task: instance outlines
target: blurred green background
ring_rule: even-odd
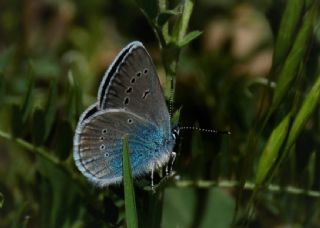
[[[142,1],[127,0],[111,1],[95,0],[91,1],[51,0],[0,1],[0,227],[125,227],[123,192],[121,185],[100,189],[90,185],[75,167],[72,156],[72,143],[74,131],[78,118],[84,109],[95,101],[98,87],[104,73],[117,54],[125,45],[134,40],[140,40],[146,47],[154,60],[163,88],[168,80],[168,72],[164,65],[166,60],[171,61],[170,54],[166,54],[165,50],[180,50],[176,74],[175,109],[181,108],[179,125],[232,131],[231,135],[211,134],[195,131],[182,131],[176,146],[177,158],[174,167],[176,176],[160,182],[156,194],[144,187],[149,185],[148,179],[135,181],[139,227],[186,227],[320,227],[320,221],[320,111],[319,107],[320,43],[319,3],[315,0],[254,0]],[[178,24],[187,2],[194,3],[187,31],[199,30],[203,33],[181,48],[174,40],[166,45],[158,41],[159,31],[168,25],[170,31],[174,31],[174,24]],[[156,23],[150,16],[155,5],[165,3],[170,11],[160,12],[163,8],[158,9]],[[168,21],[160,25],[160,13]]]

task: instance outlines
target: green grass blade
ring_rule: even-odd
[[[5,103],[6,87],[6,82],[4,77],[2,73],[0,71],[0,109],[2,108]]]
[[[33,70],[31,65],[30,63],[29,70],[29,81],[27,93],[24,100],[21,110],[22,118],[22,123],[26,123],[27,119],[32,108],[33,95],[34,89],[34,83]]]
[[[287,147],[285,148],[289,149],[296,140],[299,134],[300,134],[304,127],[306,123],[309,119],[311,115],[314,111],[320,99],[320,75],[319,75],[315,83],[308,94],[307,95],[293,122],[291,130],[288,139]]]
[[[124,187],[125,209],[125,213],[126,217],[127,227],[131,228],[135,228],[138,227],[138,223],[136,207],[135,198],[134,188],[133,184],[131,166],[129,152],[128,136],[125,136],[124,140],[123,141],[123,179]]]
[[[315,178],[317,178],[316,173],[316,151],[314,151],[311,155],[309,159],[309,161],[307,167],[306,167],[308,175],[307,178],[308,178],[307,187],[309,189],[311,189],[313,185],[314,181],[315,183]]]
[[[149,20],[154,21],[158,15],[159,13],[159,5],[157,0],[136,0],[137,3],[140,9],[145,13]]]
[[[290,115],[291,114],[287,115],[273,131],[270,136],[263,151],[258,164],[257,169],[256,176],[256,180],[257,186],[260,186],[266,179],[272,167],[273,167],[279,156],[280,149],[282,146],[287,136],[289,126],[290,122]]]
[[[305,15],[302,26],[295,41],[292,49],[289,54],[288,58],[287,58],[281,71],[280,71],[278,80],[274,95],[271,109],[271,113],[276,109],[284,97],[287,93],[289,88],[297,73],[299,65],[301,62],[308,46],[307,43],[310,37],[313,23],[316,11],[316,9],[312,7]]]
[[[4,203],[4,197],[2,193],[0,191],[0,209],[3,207]]]
[[[56,106],[57,100],[57,86],[55,81],[52,81],[50,87],[49,96],[48,94],[47,102],[45,110],[46,110],[45,119],[44,139],[45,141],[48,137],[53,125],[55,117],[57,104]]]
[[[193,10],[194,4],[194,0],[187,0],[183,2],[183,11],[181,16],[175,26],[173,30],[173,39],[176,43],[177,44],[181,44],[184,39],[187,32],[187,30],[191,15]]]
[[[70,91],[67,104],[67,109],[66,111],[67,119],[71,124],[73,128],[75,128],[77,120],[82,110],[82,95],[80,89],[76,83],[74,79],[74,77],[71,71],[69,71],[68,74],[69,83],[70,87]]]
[[[284,62],[285,58],[287,55],[289,51],[292,44],[297,27],[297,25],[300,19],[304,4],[304,0],[288,0],[287,3],[286,7],[281,20],[279,31],[275,44],[275,49],[273,59],[273,66],[277,66]]]
[[[284,148],[284,151],[281,155],[280,161],[278,160],[279,156],[280,149],[283,144],[287,134],[290,121],[290,114],[286,116],[283,120],[274,130],[269,138],[261,157],[258,165],[256,177],[256,182],[258,186],[263,183],[266,179],[272,167],[279,164],[288,154],[292,145],[294,144],[299,134],[300,134],[311,115],[314,111],[320,99],[320,75],[316,82],[306,97],[302,105],[293,121],[288,135],[287,142]],[[276,164],[277,159],[279,163]]]
[[[180,48],[185,46],[195,39],[199,37],[202,33],[201,31],[193,31],[189,33],[184,37],[183,38],[178,44]]]

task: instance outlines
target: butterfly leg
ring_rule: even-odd
[[[171,173],[173,169],[173,165],[175,161],[176,157],[176,152],[173,152],[172,150],[171,154],[170,158],[171,156],[171,163],[169,172],[171,175]]]
[[[176,156],[176,152],[173,152],[173,150],[170,154],[170,156],[168,164],[166,166],[165,173],[166,171],[166,176],[169,176],[171,173],[173,169],[173,165],[175,161]]]
[[[151,188],[155,187],[154,186],[154,167],[152,167],[151,172],[151,178],[150,176],[151,180]]]

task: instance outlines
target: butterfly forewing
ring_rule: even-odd
[[[170,131],[169,115],[168,111],[158,77],[153,63],[149,55],[146,50],[140,42],[134,42],[134,45],[128,45],[130,49],[125,49],[125,54],[114,73],[110,78],[110,80],[104,80],[105,83],[109,82],[104,94],[100,94],[100,109],[113,108],[123,108],[155,123],[156,125],[164,127],[168,131]],[[101,87],[106,87],[103,83]]]

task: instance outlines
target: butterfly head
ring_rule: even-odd
[[[180,129],[178,125],[177,125],[173,127],[172,130],[172,136],[175,141],[179,135],[180,131]]]

